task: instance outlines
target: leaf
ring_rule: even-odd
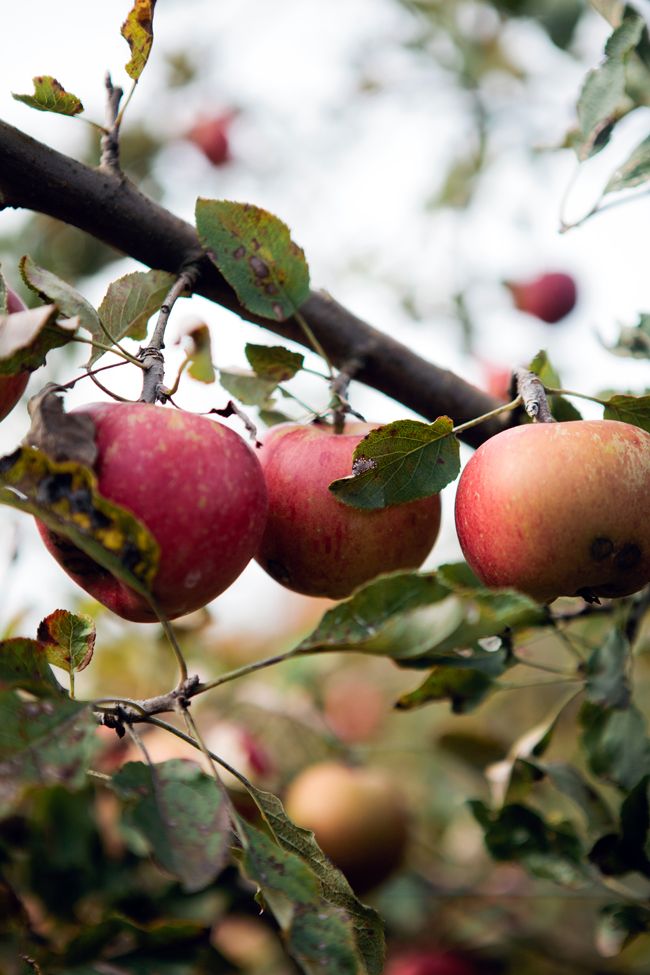
[[[54,384],[47,384],[41,392],[29,400],[28,409],[31,419],[31,425],[23,443],[38,448],[51,459],[57,461],[75,461],[89,467],[93,466],[97,457],[97,449],[95,441],[95,426],[91,417],[85,414],[65,413],[62,394]]]
[[[103,327],[97,332],[93,332],[93,337],[103,343],[107,342],[106,331],[115,343],[126,337],[142,341],[146,336],[148,322],[152,315],[159,311],[175,280],[174,275],[158,270],[150,270],[146,272],[132,272],[110,283],[98,311]],[[94,349],[88,362],[89,366],[96,362],[104,352],[100,349]]]
[[[487,848],[494,860],[518,862],[535,876],[550,879],[565,885],[573,885],[584,879],[581,844],[572,827],[566,823],[551,826],[537,813],[520,803],[512,803],[497,811],[491,811],[481,801],[471,801],[469,807],[484,831],[484,840]]]
[[[372,431],[356,446],[353,457],[353,472],[351,476],[334,481],[329,487],[337,498],[347,504],[366,510],[374,510],[431,496],[439,492],[457,477],[460,470],[459,441],[452,435],[453,421],[447,417],[440,417],[431,424],[410,420],[396,421]]]
[[[11,93],[14,99],[40,111],[56,113],[74,117],[83,111],[83,104],[77,96],[66,91],[56,79],[50,76],[37,76],[33,78],[34,88],[34,95],[22,95]]]
[[[626,6],[621,22],[607,40],[605,47],[605,54],[607,58],[622,58],[633,50],[640,41],[645,25],[644,18],[630,8]]]
[[[132,79],[137,82],[148,60],[153,42],[153,17],[156,0],[136,0],[121,29],[121,34],[129,45],[131,52],[131,59],[125,66],[127,72]]]
[[[0,270],[0,316],[5,316],[8,312],[8,301],[7,286],[4,277]]]
[[[37,641],[21,637],[0,641],[0,691],[19,689],[27,691],[38,697],[45,697],[65,693],[56,679],[49,665],[45,648]]]
[[[622,394],[611,395],[606,402],[604,413],[604,418],[618,420],[637,426],[650,433],[650,395],[637,396]]]
[[[582,744],[586,753],[590,769],[595,775],[616,785],[620,788],[629,791],[650,771],[650,743],[647,737],[645,720],[636,707],[630,706],[624,710],[608,709],[590,702],[585,702],[580,712],[579,720],[583,730]]]
[[[415,690],[401,696],[394,706],[399,710],[410,710],[434,702],[449,700],[454,714],[465,714],[477,707],[496,686],[492,678],[479,671],[470,668],[458,669],[451,666],[438,666],[430,673],[424,683]]]
[[[599,829],[612,823],[612,817],[610,810],[602,797],[584,777],[582,773],[571,764],[564,762],[550,762],[538,766],[548,777],[558,791],[570,798],[583,812],[591,829]]]
[[[87,468],[72,461],[54,462],[38,449],[23,447],[0,459],[0,502],[33,515],[59,536],[63,536],[60,546],[63,564],[65,539],[72,543],[68,554],[71,559],[78,555],[77,548],[153,604],[151,589],[158,566],[159,552],[157,543],[146,527],[127,510],[103,498],[98,494],[96,476]]]
[[[636,147],[626,161],[616,169],[605,186],[604,195],[610,193],[633,188],[642,184],[650,179],[650,136],[648,136]]]
[[[209,328],[206,324],[199,324],[186,333],[192,344],[188,356],[190,363],[188,371],[193,378],[204,383],[214,383],[216,376],[212,360],[211,340]]]
[[[581,137],[577,147],[578,159],[583,160],[597,153],[607,144],[613,126],[631,107],[625,93],[625,65],[621,58],[611,58],[587,74],[578,102],[577,108]]]
[[[56,610],[40,622],[37,632],[37,639],[44,647],[48,660],[51,664],[65,669],[68,673],[81,671],[87,667],[92,659],[96,635],[94,622],[91,617],[84,615],[77,615],[65,610]]]
[[[528,370],[538,376],[544,385],[553,388],[560,388],[562,384],[559,375],[551,363],[545,350],[540,350],[529,365]],[[558,395],[550,395],[549,404],[553,417],[559,422],[582,419],[580,412],[565,398]]]
[[[648,840],[650,825],[649,779],[646,775],[628,794],[621,806],[619,832],[607,834],[599,838],[589,853],[589,861],[598,867],[601,872],[607,876],[618,876],[634,871],[650,878],[650,861],[648,857]]]
[[[623,326],[615,346],[608,348],[612,353],[623,356],[630,356],[635,358],[646,359],[650,358],[650,314],[644,312],[635,326]]]
[[[253,372],[232,368],[228,370],[219,369],[219,381],[223,388],[243,404],[264,407],[270,405],[272,394],[277,385],[276,381],[263,379]]]
[[[79,788],[86,782],[86,770],[91,756],[97,746],[96,723],[89,706],[66,699],[23,700],[13,691],[1,691],[0,696],[0,815],[5,815],[13,809],[27,787],[62,784],[71,789]]]
[[[309,271],[303,250],[292,241],[288,226],[274,215],[254,205],[225,201],[198,199],[196,206],[196,225],[201,243],[228,283],[233,287],[242,305],[252,313],[282,322],[296,312],[309,296]]]
[[[19,265],[21,276],[26,285],[39,296],[42,300],[56,305],[64,318],[78,318],[80,326],[95,334],[99,333],[100,327],[98,314],[86,299],[73,287],[51,272],[36,265],[29,256],[25,255],[21,259]]]
[[[129,762],[113,777],[111,787],[127,805],[126,821],[144,837],[158,863],[180,881],[187,892],[195,892],[207,886],[222,872],[229,858],[230,820],[227,803],[219,786],[211,776],[206,775],[195,762],[173,759],[150,766],[137,762]]]
[[[0,316],[0,375],[12,375],[23,370],[33,371],[43,364],[49,351],[67,344],[71,339],[79,324],[77,319],[70,319],[57,323],[58,308],[51,304],[36,308]]]
[[[601,956],[608,958],[616,956],[637,937],[650,931],[650,910],[640,905],[616,903],[603,907],[595,938],[597,950]]]
[[[304,362],[304,356],[298,353],[293,352],[281,346],[267,346],[248,343],[245,348],[245,353],[251,367],[260,378],[272,381],[276,384],[290,380],[302,369]]]
[[[301,857],[318,879],[323,897],[330,904],[343,909],[351,920],[358,949],[364,959],[368,975],[381,975],[384,963],[384,933],[381,918],[374,909],[361,903],[357,898],[344,875],[325,856],[315,840],[313,832],[295,825],[287,816],[280,800],[274,795],[254,787],[249,783],[247,787],[277,842],[286,850]]]
[[[241,825],[246,837],[246,846],[238,858],[246,877],[259,885],[262,903],[269,906],[282,930],[288,951],[307,975],[363,975],[365,967],[357,951],[351,924],[344,911],[328,905],[321,896],[318,881],[300,857],[284,849],[271,838],[242,820]]]
[[[625,708],[630,704],[631,696],[627,670],[630,658],[630,646],[625,634],[613,627],[608,633],[604,643],[593,651],[585,666],[586,684],[586,696],[591,702],[610,708]]]

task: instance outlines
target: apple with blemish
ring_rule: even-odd
[[[373,511],[357,509],[343,503],[329,489],[331,481],[351,475],[354,449],[377,424],[347,423],[344,432],[337,435],[332,426],[322,423],[308,425],[282,424],[271,429],[264,439],[260,455],[269,497],[269,511],[266,528],[256,557],[261,566],[275,579],[289,589],[308,595],[339,599],[349,596],[354,589],[383,573],[419,567],[430,552],[438,533],[440,522],[440,500],[438,495]]]
[[[544,604],[560,596],[582,595],[589,600],[630,595],[650,583],[650,434],[639,428],[613,419],[528,424],[507,430],[486,441],[469,460],[462,473],[456,495],[456,529],[467,563],[488,587],[513,587]]]
[[[147,404],[94,403],[74,410],[92,417],[98,454],[94,467],[100,495],[124,507],[144,523],[160,546],[160,563],[153,585],[153,596],[169,620],[201,608],[229,587],[244,569],[259,545],[266,519],[267,501],[263,475],[256,455],[239,435],[224,425],[184,411]],[[138,622],[157,621],[157,617],[146,600],[70,543],[39,522],[39,530],[48,549],[75,582],[119,616]]]
[[[0,422],[8,415],[19,401],[27,385],[30,375],[29,371],[24,370],[12,375],[0,375]],[[6,293],[7,299],[7,313],[11,314],[26,310],[26,306],[13,290],[7,289]]]
[[[534,316],[549,324],[556,324],[567,316],[574,308],[577,298],[577,288],[575,280],[571,275],[563,272],[548,272],[526,281],[506,281],[505,284],[511,293],[516,308]]]

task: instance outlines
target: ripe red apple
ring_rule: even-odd
[[[160,563],[152,592],[167,617],[172,619],[202,607],[226,589],[240,574],[256,550],[264,528],[267,504],[263,475],[255,454],[238,434],[219,423],[183,411],[147,404],[95,403],[74,410],[89,415],[95,423],[98,457],[94,466],[100,494],[128,509],[147,526],[160,545]],[[38,527],[49,550],[78,585],[123,618],[141,622],[157,620],[146,601],[66,540],[53,534],[42,524]]]
[[[335,434],[332,427],[322,424],[282,424],[275,427],[265,437],[260,456],[269,495],[269,513],[266,528],[256,559],[270,575],[287,588],[304,594],[338,599],[348,596],[354,589],[382,573],[419,567],[430,551],[437,536],[440,522],[440,499],[436,496],[375,511],[360,510],[344,504],[328,489],[331,481],[351,474],[354,448],[374,426],[366,423],[350,423],[342,434]]]
[[[220,166],[230,161],[231,157],[229,138],[229,129],[235,115],[231,110],[212,117],[203,117],[198,119],[187,134],[187,139],[199,149],[214,166]]]
[[[575,280],[571,275],[561,272],[548,272],[529,281],[519,282],[505,282],[513,297],[515,305],[519,310],[529,313],[550,324],[557,323],[572,311],[576,303],[577,291]]]
[[[337,761],[325,761],[306,767],[289,785],[285,799],[285,807],[288,815],[297,825],[312,830],[321,849],[345,875],[354,889],[363,892],[384,881],[402,862],[409,836],[409,820],[404,800],[394,780],[384,770],[347,766]]]
[[[20,399],[27,385],[30,375],[28,371],[22,371],[13,375],[0,375],[0,422],[8,415]],[[11,314],[25,310],[26,306],[17,294],[12,289],[7,289],[7,312]]]
[[[613,420],[528,424],[501,432],[480,446],[463,470],[458,486],[456,502],[456,529],[465,558],[478,577],[489,587],[514,587],[541,602],[549,602],[559,596],[616,597],[634,593],[650,582],[650,435],[638,427]]]
[[[384,975],[477,975],[477,968],[460,954],[432,948],[428,949],[423,948],[396,955],[388,960]]]

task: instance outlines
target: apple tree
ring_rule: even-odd
[[[0,461],[0,503],[36,521],[43,545],[32,558],[56,561],[78,586],[68,606],[52,605],[31,632],[19,614],[3,617],[0,633],[0,890],[3,969],[12,974],[288,972],[377,975],[396,975],[645,970],[650,956],[650,738],[647,731],[650,580],[650,392],[564,388],[550,354],[535,347],[490,393],[367,323],[312,282],[307,256],[280,215],[254,202],[199,195],[191,223],[160,203],[155,161],[164,139],[129,131],[128,107],[154,51],[155,0],[136,0],[120,30],[129,49],[127,93],[106,76],[104,123],[90,121],[96,159],[81,162],[0,121],[0,206],[33,214],[17,238],[3,237],[4,274],[0,281],[0,420],[29,414],[29,432]],[[529,24],[563,58],[597,13],[578,2],[394,2],[419,28],[404,48],[410,57],[435,56],[466,99],[469,149],[452,163],[430,206],[451,209],[461,223],[489,180],[498,97],[490,85],[495,70],[525,84],[507,37]],[[577,155],[576,181],[650,98],[650,39],[642,6],[592,0],[608,31],[602,59],[583,78],[564,149]],[[222,643],[216,652],[208,605],[228,590],[252,559],[284,588],[305,595],[303,620],[250,657]],[[219,367],[219,338],[204,320],[186,330],[182,347],[170,344],[170,323],[190,296],[200,296],[264,330],[264,343],[245,343],[246,369]],[[574,276],[555,271],[506,282],[516,309],[556,331],[577,303]],[[559,215],[564,234],[641,195],[650,176],[648,136],[607,175],[595,201],[577,218]],[[227,108],[190,126],[185,136],[217,171],[235,163],[229,137],[239,112]],[[82,118],[83,100],[45,73],[17,100],[38,111]],[[455,529],[466,561],[437,559],[435,542],[450,513],[438,496],[457,481]],[[650,318],[641,312],[637,324],[623,326],[611,354],[648,363]],[[467,356],[475,343],[475,311],[462,286],[453,296],[454,321]],[[356,402],[364,385],[391,398],[393,418],[368,423]],[[192,381],[209,387],[213,405],[201,415],[180,405],[183,388]],[[110,279],[116,252],[144,267]],[[107,275],[101,303],[84,294],[90,276]],[[173,65],[179,86],[194,76],[190,59],[178,56]],[[66,403],[80,383],[95,394],[71,409]],[[306,405],[301,380],[319,391],[320,405]],[[247,612],[270,630],[252,595]],[[117,388],[112,378],[128,373],[135,389]],[[87,359],[70,379],[79,349]],[[581,402],[599,414],[582,419]]]

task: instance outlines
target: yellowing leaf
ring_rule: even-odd
[[[57,113],[73,117],[83,111],[83,104],[77,96],[66,91],[56,79],[50,76],[35,76],[33,80],[35,90],[33,95],[26,95],[13,94],[13,98],[31,107],[40,111]]]
[[[131,49],[131,59],[125,67],[128,74],[134,81],[138,80],[148,60],[153,42],[153,16],[156,0],[135,0],[135,4],[121,28],[121,33]]]

